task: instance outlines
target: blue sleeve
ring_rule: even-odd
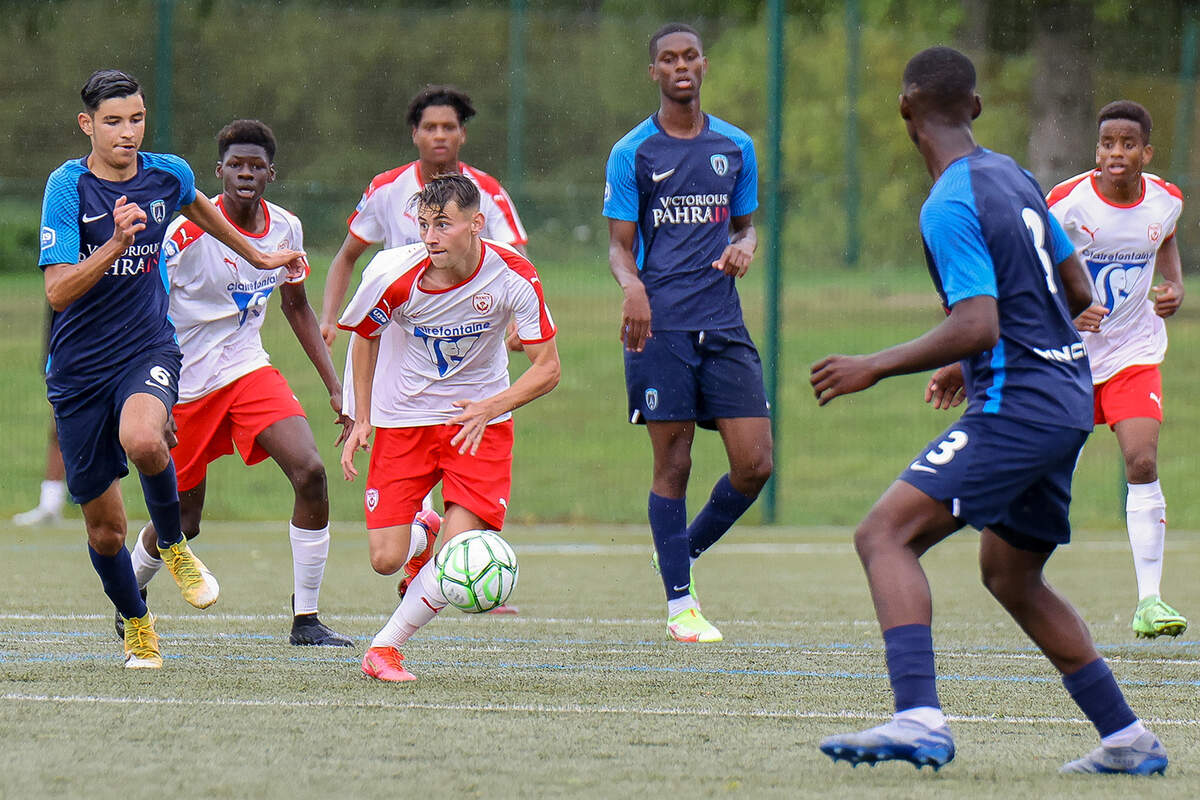
[[[195,201],[196,195],[194,174],[187,162],[178,156],[171,154],[156,154],[146,153],[146,157],[149,165],[170,173],[180,182],[179,208],[172,210],[172,214]]]
[[[753,142],[747,135],[738,142],[743,158],[742,168],[736,180],[731,201],[730,213],[733,217],[749,215],[758,208],[757,192],[757,162]]]
[[[40,247],[39,266],[43,268],[55,264],[74,264],[79,261],[80,249],[78,172],[69,170],[65,164],[51,174],[46,185],[43,202],[40,235]]]
[[[1062,262],[1077,250],[1053,213],[1047,213],[1052,262],[1056,265]]]
[[[606,180],[604,190],[603,215],[611,219],[636,222],[638,218],[639,201],[635,171],[635,159],[636,149],[619,142],[611,151],[606,170]]]
[[[984,295],[997,297],[998,293],[993,260],[985,242],[978,218],[972,209],[962,201],[947,200],[939,202],[930,202],[922,209],[920,220],[921,233],[940,277],[948,305],[952,306],[959,301],[970,297]]]

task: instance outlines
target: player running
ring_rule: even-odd
[[[322,304],[321,332],[330,347],[337,336],[337,316],[358,260],[373,244],[393,248],[423,241],[411,201],[430,179],[443,174],[462,174],[476,184],[480,194],[480,210],[485,219],[482,237],[509,244],[522,253],[528,238],[509,195],[494,177],[459,160],[459,152],[466,139],[466,122],[476,114],[468,96],[452,86],[428,85],[413,97],[405,114],[419,159],[375,176],[348,220],[349,232],[329,267]],[[432,508],[432,497],[426,497],[415,521],[417,538],[429,531],[436,535],[441,521]],[[392,354],[399,351],[399,343],[390,341],[405,334],[397,325],[384,332],[384,344],[380,350],[379,373],[390,373]],[[343,406],[347,415],[354,416],[354,384],[351,359],[347,356],[343,384]],[[513,607],[501,606],[492,613],[516,613]],[[519,347],[518,339],[510,330],[509,345]],[[402,580],[397,590],[403,595],[408,580]]]
[[[854,534],[882,631],[896,711],[892,721],[866,731],[829,737],[819,745],[827,755],[856,764],[898,759],[939,768],[954,758],[955,745],[938,699],[930,625],[932,600],[919,557],[966,524],[980,529],[982,582],[1062,674],[1064,686],[1101,735],[1101,747],[1061,768],[1061,772],[1163,773],[1168,763],[1165,749],[1134,715],[1078,613],[1047,582],[1042,568],[1056,547],[1070,541],[1069,506],[1073,466],[1092,426],[1091,382],[1087,354],[1071,319],[1091,306],[1091,286],[1072,245],[1048,209],[1036,181],[1009,158],[977,146],[971,125],[982,109],[971,61],[951,48],[935,47],[914,55],[904,71],[900,113],[935,183],[919,217],[930,274],[947,310],[947,319],[919,338],[867,356],[827,356],[812,367],[811,381],[820,404],[867,388],[885,377],[936,368],[926,399],[946,408],[964,392],[969,405],[962,417],[925,448],[876,503]]]
[[[205,497],[207,464],[237,449],[247,466],[271,457],[291,482],[295,499],[288,530],[293,559],[293,622],[289,639],[292,645],[352,646],[352,640],[328,628],[317,618],[319,593],[330,544],[326,472],[304,412],[284,377],[271,364],[261,341],[261,329],[272,292],[278,289],[284,314],[329,393],[329,402],[347,433],[351,420],[341,415],[341,385],[306,295],[303,282],[310,270],[289,279],[284,269],[265,272],[250,267],[227,246],[184,217],[171,224],[163,243],[170,298],[170,316],[175,325],[183,358],[178,403],[173,410],[179,443],[172,453],[177,465],[183,531],[188,540],[198,536]],[[274,182],[276,141],[270,127],[256,120],[234,120],[217,137],[219,156],[216,172],[224,191],[213,201],[222,214],[262,253],[304,247],[300,219],[262,197],[268,183]],[[163,565],[155,554],[156,529],[153,523],[145,527],[131,554],[135,573],[142,591]]]
[[[1150,115],[1141,104],[1121,100],[1102,107],[1098,117],[1097,168],[1058,184],[1047,197],[1050,207],[1088,268],[1096,302],[1103,306],[1108,316],[1084,321],[1085,325],[1099,321],[1099,330],[1082,333],[1093,372],[1095,424],[1108,424],[1116,435],[1124,459],[1127,484],[1126,517],[1139,595],[1131,626],[1137,637],[1177,636],[1187,629],[1187,620],[1160,597],[1166,527],[1166,503],[1157,475],[1157,444],[1164,409],[1160,366],[1168,346],[1164,319],[1179,310],[1184,294],[1176,228],[1183,202],[1179,188],[1144,170],[1153,156]],[[1156,267],[1164,280],[1154,285]]]
[[[229,246],[257,269],[301,271],[303,253],[288,248],[265,254],[253,248],[205,197],[196,194],[192,169],[178,156],[138,152],[145,132],[146,107],[139,82],[121,71],[103,70],[92,74],[80,92],[85,110],[78,114],[78,125],[91,142],[90,155],[65,162],[48,178],[43,205],[40,259],[47,299],[54,310],[47,381],[72,500],[82,507],[92,563],[117,611],[125,618],[126,668],[160,668],[162,662],[153,618],[139,592],[125,540],[126,518],[118,480],[128,473],[127,456],[139,471],[149,513],[157,532],[156,546],[188,602],[203,609],[217,601],[219,587],[182,537],[175,469],[170,455],[168,421],[177,396],[181,355],[168,314],[168,298],[159,271],[159,252],[168,221],[177,210]]]
[[[661,27],[650,39],[650,76],[660,89],[660,109],[614,145],[607,166],[603,213],[609,220],[609,259],[611,271],[624,293],[621,325],[630,423],[646,425],[653,451],[653,478],[647,506],[658,569],[667,595],[667,631],[680,642],[717,642],[723,634],[702,615],[691,576],[691,565],[726,533],[756,499],[773,468],[769,414],[758,353],[745,327],[735,281],[747,272],[758,242],[751,216],[758,204],[754,144],[744,131],[701,111],[700,88],[708,67],[698,32],[686,25],[674,23]],[[690,472],[695,425],[720,431],[729,461],[729,472],[718,480],[705,505],[688,526],[685,496]]]
[[[510,495],[513,434],[511,411],[553,390],[560,376],[555,325],[544,302],[541,282],[531,262],[509,246],[480,237],[485,224],[477,185],[464,175],[444,175],[427,182],[413,204],[424,244],[383,250],[368,264],[360,286],[339,321],[339,326],[352,332],[350,349],[360,410],[340,460],[347,480],[356,478],[355,452],[371,448],[364,507],[372,567],[380,574],[391,575],[403,568],[411,582],[394,614],[374,638],[362,661],[363,674],[385,681],[410,681],[416,677],[403,666],[400,646],[447,604],[434,575],[433,556],[436,532],[409,525],[428,492],[440,481],[445,505],[445,540],[469,529],[502,529]],[[532,365],[510,386],[504,328],[514,316],[523,349]],[[382,349],[393,347],[385,373]],[[402,327],[404,335],[388,338],[386,330]]]

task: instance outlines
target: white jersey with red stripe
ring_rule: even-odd
[[[371,423],[377,427],[407,427],[444,424],[461,412],[452,402],[482,400],[509,387],[506,329],[510,319],[516,319],[518,335],[525,344],[544,342],[556,335],[555,325],[544,300],[540,278],[531,262],[506,244],[483,239],[479,266],[469,279],[449,289],[433,291],[420,288],[421,277],[431,263],[422,243],[379,252],[363,272],[363,279],[337,325],[365,337],[379,337],[390,328],[401,328],[406,336],[381,336],[380,354],[372,387]],[[393,348],[382,372],[383,348]],[[490,422],[501,422],[511,417],[508,412]]]
[[[269,271],[257,270],[225,245],[182,216],[168,227],[162,249],[169,300],[169,317],[174,324],[183,358],[179,387],[179,402],[186,402],[200,398],[271,362],[261,342],[260,332],[272,291],[283,282],[302,282],[310,271],[306,261],[303,275],[289,281],[285,268]],[[263,252],[290,249],[303,250],[303,230],[298,218],[280,206],[262,200],[266,224],[264,231],[257,235],[238,229],[251,245]],[[213,200],[224,215],[221,196]]]
[[[350,232],[359,239],[370,244],[381,244],[386,248],[393,248],[421,241],[415,208],[411,199],[424,187],[417,160],[376,176],[368,186],[356,208],[347,221]],[[480,192],[480,210],[486,218],[482,236],[508,244],[523,245],[527,243],[527,236],[511,199],[497,179],[460,161],[459,170],[477,186]]]
[[[1075,246],[1092,279],[1094,300],[1110,309],[1109,314],[1101,323],[1099,333],[1082,332],[1091,365],[1093,382],[1099,385],[1126,367],[1161,363],[1166,353],[1167,341],[1165,323],[1155,312],[1151,294],[1158,251],[1173,236],[1184,202],[1179,188],[1151,173],[1142,173],[1143,193],[1138,201],[1124,206],[1105,199],[1094,185],[1098,171],[1089,171],[1058,184],[1048,195],[1047,204]]]

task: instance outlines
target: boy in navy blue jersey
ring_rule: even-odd
[[[180,353],[168,314],[165,281],[159,270],[159,251],[168,222],[177,210],[261,269],[302,270],[301,254],[287,249],[264,255],[251,247],[210,202],[195,191],[192,169],[179,157],[139,152],[147,115],[139,83],[117,69],[94,72],[80,92],[85,110],[78,115],[78,126],[91,141],[90,155],[66,162],[49,176],[44,196],[39,266],[43,269],[46,296],[54,312],[46,379],[72,500],[82,506],[92,563],[117,610],[125,619],[126,668],[159,668],[162,663],[152,616],[139,592],[125,541],[126,517],[118,480],[128,473],[127,456],[138,469],[162,557],[188,602],[201,609],[216,602],[219,589],[211,574],[189,549],[181,533],[176,477],[169,451],[170,411],[177,398]]]
[[[1093,421],[1088,358],[1071,319],[1091,306],[1090,282],[1069,240],[1047,208],[1037,183],[1011,159],[976,145],[971,124],[981,111],[972,62],[951,48],[933,47],[912,57],[905,70],[899,111],[935,182],[919,217],[929,270],[948,314],[941,324],[915,340],[866,356],[829,356],[813,365],[811,381],[821,406],[838,396],[866,389],[884,377],[937,368],[925,397],[942,409],[967,399],[969,409],[909,465],[869,512],[854,536],[883,634],[896,711],[892,721],[863,732],[829,737],[820,744],[823,753],[856,764],[898,759],[939,768],[953,759],[955,747],[937,696],[931,633],[932,600],[919,558],[934,545],[967,524],[982,530],[980,561],[984,584],[1061,673],[1068,692],[1099,731],[1102,745],[1087,756],[1064,765],[1062,772],[1162,773],[1168,764],[1165,749],[1133,714],[1078,614],[1045,580],[1042,568],[1057,545],[1069,542],[1070,476]]]
[[[658,565],[668,600],[668,633],[679,642],[719,642],[723,635],[702,616],[691,579],[691,564],[716,542],[752,504],[773,470],[769,415],[759,357],[745,327],[735,281],[746,273],[758,243],[750,215],[757,207],[756,161],[752,142],[745,132],[700,110],[700,87],[708,67],[698,32],[686,25],[674,23],[662,27],[650,38],[650,76],[660,87],[660,109],[614,145],[607,166],[603,213],[610,221],[609,267],[624,293],[620,335],[625,347],[625,366],[630,422],[647,425],[655,462],[648,511]],[[730,463],[730,471],[717,482],[706,505],[688,526],[685,497],[691,464],[691,448],[696,424],[720,431]]]

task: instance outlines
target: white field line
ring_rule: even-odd
[[[878,715],[849,711],[823,712],[789,711],[743,711],[668,707],[652,708],[637,708],[616,706],[485,704],[451,703],[318,700],[300,701],[264,700],[233,698],[211,699],[187,699],[139,696],[52,695],[0,693],[0,700],[11,702],[107,705],[305,709],[310,708],[448,711],[452,712],[609,715],[670,717],[743,718],[837,720],[876,720]],[[985,723],[1015,725],[1091,725],[1086,719],[1057,717],[951,716],[947,718],[954,723]],[[1143,722],[1158,726],[1200,727],[1200,719],[1148,718]]]

